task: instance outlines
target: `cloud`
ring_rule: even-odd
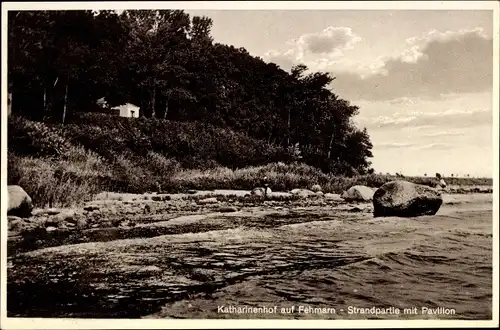
[[[378,72],[363,78],[359,74],[345,71],[332,72],[337,77],[332,86],[335,92],[342,97],[360,100],[388,100],[397,98],[420,97],[440,98],[444,95],[452,93],[456,94],[482,92],[492,88],[493,56],[493,41],[483,33],[481,29],[443,32],[432,31],[423,37],[415,37],[407,39],[407,48],[399,57],[382,59],[384,65],[378,66]]]
[[[295,64],[302,63],[306,63],[312,71],[321,70],[331,66],[332,62],[335,63],[342,57],[345,51],[353,48],[355,44],[361,41],[361,37],[357,35],[348,27],[336,27],[330,26],[319,32],[303,34],[297,38],[287,42],[289,48],[284,51],[271,50],[264,54],[264,59],[277,64],[283,69],[288,71]],[[360,63],[348,63],[352,66],[360,66]],[[343,64],[346,64],[346,60],[342,60]]]
[[[388,142],[386,143],[378,143],[374,145],[377,150],[384,149],[384,150],[391,149],[407,149],[430,150],[447,150],[451,149],[456,148],[456,145],[449,143],[430,143],[426,144],[420,143],[416,143],[394,142]]]
[[[343,50],[352,49],[355,44],[362,40],[360,37],[353,33],[351,28],[347,27],[334,27],[330,26],[320,32],[305,34],[299,37],[296,42],[292,42],[298,49],[298,53],[302,56],[309,53],[314,54],[340,54]]]
[[[381,149],[396,149],[405,148],[414,147],[418,146],[418,144],[412,143],[406,143],[392,142],[388,142],[386,143],[379,143],[375,145],[376,148]]]
[[[440,150],[448,150],[456,149],[457,147],[457,145],[450,143],[433,143],[429,144],[418,146],[417,149],[424,150],[431,150],[435,151]]]
[[[385,128],[389,127],[396,128],[404,128],[427,127],[431,126],[438,127],[443,127],[443,129],[447,129],[455,127],[466,127],[486,125],[492,125],[492,112],[489,110],[478,109],[470,110],[458,110],[450,109],[442,112],[437,112],[425,113],[421,112],[399,113],[395,113],[391,116],[380,116],[369,119],[371,128]],[[364,118],[365,124],[367,119]]]
[[[452,130],[450,131],[444,130],[442,131],[438,131],[430,133],[424,135],[424,137],[433,137],[431,138],[438,137],[457,136],[462,136],[466,133],[462,130]]]

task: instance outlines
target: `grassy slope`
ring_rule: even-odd
[[[145,119],[135,120],[97,115],[82,115],[65,127],[33,122],[14,117],[9,119],[9,131],[8,184],[20,184],[33,198],[37,206],[67,206],[90,199],[94,194],[104,190],[127,192],[163,191],[176,192],[192,189],[250,189],[262,185],[262,178],[266,175],[272,190],[285,191],[297,188],[309,188],[314,184],[320,184],[325,192],[339,193],[356,184],[377,187],[396,178],[392,176],[374,174],[349,178],[330,175],[310,166],[290,161],[289,156],[280,148],[249,138],[242,134],[197,123],[176,123]],[[454,185],[492,185],[491,179],[477,178],[444,178],[448,183]],[[424,177],[408,177],[404,179],[419,184],[433,185],[435,179]],[[233,169],[228,167],[237,164]]]

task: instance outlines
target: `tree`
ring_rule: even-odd
[[[178,62],[180,54],[184,51],[184,47],[187,43],[187,35],[190,30],[190,24],[189,15],[179,10],[126,10],[121,15],[122,19],[129,25],[130,29],[129,41],[125,48],[125,58],[128,65],[127,74],[130,78],[128,88],[130,95],[139,90],[134,96],[139,101],[143,114],[148,117],[156,117],[156,106],[160,97],[167,98],[172,95],[166,92],[177,82],[186,74],[184,67]]]
[[[338,97],[330,87],[335,77],[326,72],[312,72],[303,64],[296,65],[288,72],[251,54],[244,48],[215,43],[211,35],[213,21],[207,17],[192,17],[180,10],[127,10],[119,14],[113,11],[37,11],[9,12],[9,70],[8,75],[13,111],[40,120],[49,116],[64,123],[75,111],[91,111],[97,100],[103,97],[112,106],[130,102],[140,106],[142,115],[176,121],[199,121],[243,133],[266,143],[270,149],[283,150],[284,159],[295,160],[299,154],[303,162],[337,174],[373,173],[369,159],[372,155],[372,145],[366,128],[357,128],[351,119],[360,111],[358,107]]]

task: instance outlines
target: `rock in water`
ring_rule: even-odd
[[[442,196],[438,191],[427,186],[415,184],[407,181],[397,180],[382,185],[375,193],[373,197],[374,213],[374,217],[394,216],[401,217],[412,217],[424,215],[435,215],[442,204]]]
[[[366,186],[358,185],[357,185],[350,188],[342,194],[342,198],[349,201],[370,201],[373,199],[374,193],[373,189]]]
[[[32,200],[22,187],[15,185],[9,185],[8,188],[8,207],[7,214],[22,217],[27,217],[31,216],[31,212],[33,209]]]

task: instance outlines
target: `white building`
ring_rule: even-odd
[[[126,103],[126,104],[111,108],[114,115],[125,117],[138,118],[139,116],[139,112],[140,108],[130,103]]]

